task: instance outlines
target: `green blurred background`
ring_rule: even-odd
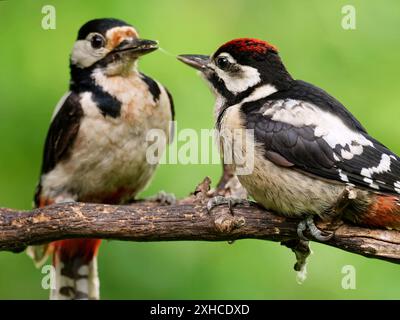
[[[143,37],[159,40],[161,47],[172,53],[211,53],[222,43],[233,38],[247,36],[265,39],[277,45],[286,64],[293,76],[321,86],[340,100],[355,114],[374,136],[399,154],[400,120],[399,76],[400,72],[400,4],[397,0],[363,1],[201,0],[134,0],[93,0],[87,1],[15,0],[0,2],[0,178],[0,206],[23,209],[31,208],[33,191],[38,177],[43,143],[53,108],[68,86],[68,58],[79,27],[91,18],[114,17],[126,20],[136,26]],[[215,299],[296,299],[400,298],[400,269],[397,265],[365,258],[313,243],[314,254],[310,259],[308,280],[301,286],[296,283],[293,269],[294,255],[279,244],[265,241],[245,240],[234,244],[197,242],[145,243],[103,242],[99,257],[102,298],[163,299]],[[141,70],[165,84],[174,95],[179,128],[211,128],[213,124],[212,110],[214,99],[204,83],[194,72],[170,56],[159,51],[144,58],[140,64]],[[0,299],[45,299],[49,294],[41,288],[41,274],[26,255],[0,252]],[[218,165],[163,165],[159,169],[152,184],[142,196],[152,195],[161,189],[175,193],[179,198],[187,195],[206,174],[217,180],[221,169]],[[357,13],[356,30],[345,30],[341,27],[342,5],[353,4]],[[57,14],[56,30],[41,29],[42,7],[49,4],[55,6]],[[342,290],[342,267],[346,265],[353,265],[357,271],[356,290]]]

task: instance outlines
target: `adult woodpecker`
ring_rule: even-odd
[[[138,58],[159,48],[156,41],[141,39],[134,27],[123,21],[115,19],[96,19],[88,22],[81,27],[70,57],[70,91],[64,96],[56,107],[46,139],[41,174],[34,201],[37,208],[56,203],[74,201],[113,204],[121,204],[133,199],[147,185],[155,170],[157,165],[146,160],[146,150],[148,146],[146,135],[150,129],[162,130],[169,138],[174,114],[172,98],[165,87],[138,71]],[[49,253],[54,252],[53,263],[56,269],[56,288],[51,290],[51,299],[99,299],[99,286],[96,257],[100,239],[73,239],[54,242],[44,247],[31,247],[28,252],[38,263],[43,262]]]
[[[371,136],[360,123],[340,102],[320,88],[303,81],[293,79],[281,61],[276,47],[262,40],[245,38],[230,41],[220,47],[211,57],[203,55],[182,55],[177,58],[199,71],[209,83],[216,96],[215,118],[219,131],[253,129],[254,139],[248,142],[246,152],[254,151],[254,168],[250,174],[238,176],[239,180],[253,198],[263,206],[285,216],[305,218],[298,228],[299,236],[308,226],[313,236],[321,240],[329,239],[314,226],[313,217],[318,216],[325,219],[338,215],[356,224],[371,227],[400,229],[400,158]]]

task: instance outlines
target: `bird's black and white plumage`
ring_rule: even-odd
[[[154,173],[158,163],[148,161],[146,152],[149,145],[154,142],[146,138],[150,130],[163,131],[168,142],[174,113],[172,98],[166,88],[156,81],[138,71],[138,58],[157,49],[157,42],[140,39],[134,27],[120,20],[114,19],[97,19],[88,22],[79,30],[77,40],[74,45],[70,60],[71,77],[70,90],[61,100],[55,110],[46,139],[40,180],[35,197],[35,205],[39,207],[54,203],[73,201],[116,204],[125,203],[135,197],[147,185]],[[58,299],[81,298],[98,298],[99,295],[95,255],[99,244],[99,240],[89,240],[79,239],[59,241],[51,244],[50,248],[55,252],[55,261],[57,273],[56,289],[52,290],[52,298]],[[31,253],[34,257],[37,250],[32,247]],[[165,145],[158,151],[161,156]]]
[[[266,158],[273,162],[292,167],[323,178],[335,180],[380,191],[399,194],[400,160],[395,154],[370,136],[355,118],[336,100],[321,89],[302,81],[294,81],[293,86],[283,92],[278,92],[258,101],[246,103],[241,107],[246,119],[246,128],[254,129],[256,139],[264,144]],[[283,157],[287,163],[279,163],[279,157]]]
[[[377,227],[400,228],[400,158],[370,135],[351,113],[337,100],[321,89],[303,81],[293,79],[284,66],[275,47],[267,42],[255,39],[244,38],[231,41],[220,47],[213,56],[191,55],[181,55],[179,59],[200,71],[204,77],[210,84],[217,98],[215,114],[217,126],[220,131],[249,129],[254,135],[254,139],[248,139],[244,152],[248,155],[253,151],[253,167],[250,173],[239,175],[239,180],[257,202],[281,214],[290,216],[317,215],[323,216],[334,214],[338,203],[345,192],[352,189],[351,203],[344,211],[344,216],[357,223]]]

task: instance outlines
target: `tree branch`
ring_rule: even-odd
[[[255,205],[235,207],[233,217],[226,206],[220,206],[213,209],[211,213],[207,213],[206,202],[214,192],[209,192],[210,180],[206,178],[189,197],[178,201],[173,205],[162,205],[153,201],[142,201],[126,206],[77,203],[55,205],[30,211],[20,211],[8,209],[0,209],[0,251],[8,251],[19,252],[25,249],[28,245],[45,243],[56,240],[80,237],[84,237],[134,241],[165,241],[188,240],[229,241],[248,238],[275,241],[285,241],[297,238],[296,228],[299,221],[278,216]],[[322,231],[330,231],[334,228],[334,237],[325,244],[368,257],[381,259],[400,264],[400,233],[396,231],[366,229],[343,224],[336,226],[319,221],[318,226]],[[224,187],[228,184],[223,182]]]

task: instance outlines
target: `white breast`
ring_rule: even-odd
[[[81,102],[84,112],[79,132],[69,159],[58,164],[56,168],[42,178],[43,191],[47,197],[56,198],[60,193],[68,191],[81,200],[87,198],[101,201],[101,197],[125,189],[132,197],[142,190],[149,181],[157,165],[150,165],[146,160],[146,152],[148,145],[146,141],[146,134],[149,129],[162,129],[168,137],[171,115],[168,98],[164,90],[160,96],[160,101],[156,103],[147,88],[145,83],[138,77],[127,78],[116,77],[101,85],[111,94],[122,102],[121,117],[115,118],[102,115],[88,92],[81,94]],[[99,79],[103,82],[107,79]]]
[[[345,187],[335,183],[331,183],[316,179],[290,168],[279,167],[265,158],[262,145],[248,139],[247,144],[247,150],[253,150],[254,154],[254,169],[250,174],[238,176],[240,181],[254,199],[265,207],[281,214],[291,216],[308,213],[311,214],[320,214],[334,203]],[[221,129],[228,130],[244,128],[243,122],[240,111],[240,105],[228,108],[221,123]]]

